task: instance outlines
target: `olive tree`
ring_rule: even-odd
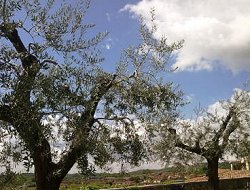
[[[235,152],[233,148],[240,144],[235,142],[242,142],[249,143],[250,137],[249,129],[250,119],[250,92],[247,90],[236,89],[234,95],[229,100],[218,102],[206,110],[202,109],[197,109],[197,117],[193,119],[178,119],[172,121],[172,125],[165,125],[163,120],[162,124],[156,127],[158,136],[156,140],[157,144],[155,147],[158,153],[163,160],[170,161],[173,159],[177,159],[180,161],[185,161],[185,163],[189,163],[193,159],[197,159],[199,160],[206,159],[208,168],[207,172],[209,189],[214,190],[219,190],[218,163],[220,158]],[[246,152],[246,147],[242,148]],[[238,149],[238,154],[240,154],[240,149]]]
[[[153,25],[151,30],[147,29],[143,23],[140,28],[140,41],[137,45],[129,47],[118,55],[114,55],[117,59],[116,68],[111,73],[105,67],[105,60],[100,53],[101,48],[99,45],[108,33],[102,32],[94,34],[90,33],[94,25],[84,23],[84,18],[91,1],[19,0],[0,0],[0,118],[1,144],[3,148],[1,152],[1,161],[6,163],[10,161],[21,162],[28,168],[34,166],[36,186],[37,190],[58,190],[63,179],[76,162],[83,173],[92,169],[89,164],[90,159],[98,166],[102,167],[109,162],[120,160],[136,165],[144,158],[144,147],[140,137],[136,132],[138,122],[158,122],[157,114],[174,115],[175,109],[181,101],[181,93],[170,83],[166,83],[158,77],[168,71],[167,62],[173,51],[177,50],[182,46],[182,42],[168,44],[166,38],[156,41],[153,35],[156,29]],[[11,142],[4,140],[11,138]]]

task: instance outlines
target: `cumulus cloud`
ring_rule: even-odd
[[[135,15],[141,15],[145,18],[146,23],[150,23],[151,16],[150,11],[153,7],[155,10],[155,16],[158,29],[156,36],[158,38],[163,35],[167,36],[170,42],[178,41],[184,39],[185,41],[184,47],[179,52],[176,62],[172,67],[178,67],[180,71],[185,70],[191,71],[208,70],[213,70],[218,64],[229,69],[234,73],[237,73],[243,70],[250,70],[250,14],[249,10],[250,4],[250,0],[219,0],[221,1],[213,0],[170,0],[166,1],[162,0],[142,0],[136,4],[128,4],[121,10],[125,10],[129,11]]]

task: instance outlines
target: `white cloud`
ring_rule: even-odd
[[[210,113],[215,114],[219,117],[226,117],[226,116],[228,112],[223,106],[223,103],[218,101],[208,106],[207,111]]]
[[[108,51],[111,47],[111,45],[110,44],[106,44],[105,46]]]
[[[146,23],[150,23],[150,10],[155,7],[155,13],[156,23],[159,29],[156,35],[157,38],[165,34],[171,42],[184,39],[185,43],[178,56],[177,61],[173,66],[179,68],[179,70],[199,71],[200,70],[212,70],[216,65],[218,63],[235,73],[245,70],[250,71],[250,13],[249,9],[250,5],[250,0],[208,0],[167,0],[141,0],[140,2],[134,5],[130,4],[125,6],[122,10],[128,10],[136,15],[141,15],[146,19]]]

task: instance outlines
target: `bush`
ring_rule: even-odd
[[[21,186],[24,184],[25,184],[26,180],[23,176],[15,173],[7,169],[6,171],[0,174],[0,189],[4,190],[5,189],[13,188]]]
[[[230,169],[231,167],[229,162],[222,162],[220,163],[219,164],[219,168],[222,169]]]
[[[142,179],[138,176],[133,176],[129,178],[129,180],[135,183],[139,183],[143,181],[143,179]]]

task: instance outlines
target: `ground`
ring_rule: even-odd
[[[222,179],[240,178],[245,177],[250,177],[250,171],[242,170],[235,170],[231,171],[228,169],[219,169],[219,178]],[[203,175],[204,176],[198,176],[194,177],[190,176],[191,177],[187,179],[187,182],[205,181],[207,180],[207,177]]]
[[[100,187],[104,188],[117,187],[132,186],[137,185],[160,184],[167,184],[179,182],[191,182],[206,181],[207,179],[205,173],[201,173],[177,172],[161,170],[152,171],[148,170],[142,170],[144,171],[135,172],[127,174],[118,174],[104,177],[98,176],[95,178],[88,179],[79,181],[79,185],[92,187],[96,187],[96,188]],[[250,171],[242,170],[237,170],[231,171],[228,169],[219,169],[219,178],[222,179],[239,178],[246,177],[250,177]],[[73,185],[69,180],[65,180],[62,186],[63,189],[67,189]],[[73,184],[76,185],[76,182]]]
[[[111,174],[107,173],[97,174],[87,178],[78,174],[74,174],[68,175],[62,184],[60,190],[93,190],[103,188],[108,188],[121,187],[142,185],[155,184],[168,184],[182,182],[190,182],[207,181],[206,172],[204,165],[199,166],[191,167],[184,169],[182,167],[170,168],[159,170],[144,170],[128,173],[122,173]],[[0,175],[0,189],[3,190],[18,189],[31,190],[35,190],[35,182],[33,174],[14,174],[16,175],[11,174],[5,175]],[[222,179],[239,178],[246,177],[250,177],[250,171],[242,170],[235,170],[231,171],[228,169],[219,169],[219,178]]]

